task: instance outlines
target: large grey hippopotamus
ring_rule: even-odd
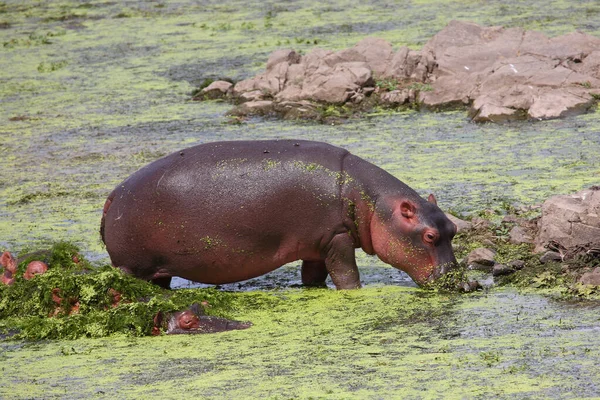
[[[104,207],[100,231],[113,265],[137,277],[168,287],[173,276],[210,284],[230,283],[257,277],[295,260],[302,260],[301,281],[306,285],[322,285],[329,274],[337,289],[359,288],[361,284],[355,258],[355,249],[359,248],[404,271],[419,285],[431,282],[457,264],[450,244],[457,228],[437,206],[431,194],[427,202],[407,185],[380,168],[340,148],[324,143],[299,140],[271,140],[267,141],[235,141],[208,143],[185,149],[153,162],[130,176],[109,195]]]

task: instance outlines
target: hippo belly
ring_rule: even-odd
[[[333,168],[338,169],[343,150],[331,146],[338,159],[330,154],[323,166],[322,145],[312,151],[310,142],[270,142],[267,150],[263,142],[230,143],[226,148],[221,144],[202,145],[173,154],[142,169],[118,186],[109,197],[103,220],[103,237],[113,265],[144,279],[178,276],[202,283],[229,283],[260,276],[294,260],[323,259],[322,244],[344,228],[340,222],[340,194]]]

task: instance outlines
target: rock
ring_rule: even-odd
[[[517,225],[512,228],[509,233],[509,242],[512,244],[530,244],[534,242],[534,238],[522,227]]]
[[[515,270],[512,266],[503,264],[494,264],[492,271],[492,275],[495,276],[500,276],[507,275],[511,274],[515,272]]]
[[[382,104],[393,105],[395,106],[404,104],[409,101],[409,94],[407,88],[402,90],[395,90],[388,92],[383,93],[380,99]]]
[[[475,122],[494,122],[499,123],[517,119],[519,114],[518,114],[516,109],[512,109],[507,107],[499,106],[493,104],[485,103],[481,107],[477,109],[473,108],[471,112],[475,116],[471,119]]]
[[[515,270],[519,270],[523,269],[525,265],[525,261],[521,260],[514,260],[512,261],[507,264]]]
[[[258,101],[250,101],[242,104],[230,112],[230,114],[235,115],[241,116],[250,115],[264,115],[272,113],[274,110],[274,104],[272,101],[260,100]]]
[[[548,119],[580,114],[588,110],[594,104],[594,98],[583,91],[577,91],[580,93],[574,93],[561,89],[543,92],[533,103],[529,109],[528,114],[531,119]]]
[[[471,93],[476,89],[476,81],[470,79],[469,74],[455,74],[457,75],[442,76],[437,78],[432,86],[433,91],[424,91],[420,93],[419,101],[425,108],[432,109],[457,106],[464,106],[470,103],[471,99]]]
[[[564,195],[554,196],[544,202],[542,206],[542,214],[538,223],[539,232],[535,240],[535,252],[542,252],[550,242],[554,242],[566,249],[591,243],[600,243],[600,190],[588,189],[571,195]]]
[[[248,79],[240,81],[235,84],[233,88],[233,96],[238,97],[244,93],[256,90],[255,83],[255,78],[250,78],[252,79]]]
[[[333,104],[360,103],[367,94],[362,88],[373,86],[373,77],[398,80],[399,90],[381,94],[381,103],[396,107],[407,103],[418,103],[425,108],[436,110],[449,107],[470,105],[469,113],[475,122],[503,122],[516,119],[551,119],[585,112],[596,103],[594,96],[600,95],[600,38],[578,32],[553,38],[549,38],[541,32],[526,31],[521,28],[483,27],[470,22],[453,21],[428,41],[420,52],[403,47],[394,52],[390,42],[377,38],[365,38],[350,48],[335,52],[318,48],[303,56],[290,49],[277,50],[270,55],[265,71],[253,78],[238,82],[233,89],[233,96],[242,101],[253,101],[273,98],[277,102],[305,100]],[[416,82],[429,84],[431,90],[407,89]]]
[[[469,253],[466,260],[467,267],[476,264],[482,266],[489,267],[486,269],[490,270],[494,263],[495,252],[493,250],[486,248],[477,248]]]
[[[449,213],[446,213],[447,218],[457,226],[457,233],[463,232],[464,231],[469,230],[472,228],[472,224],[470,222],[462,220]]]
[[[245,92],[243,93],[238,97],[240,101],[245,102],[249,102],[261,100],[263,99],[264,93],[260,90],[253,90],[251,91]]]
[[[318,117],[320,113],[313,103],[305,100],[297,101],[296,102],[288,101],[281,102],[276,105],[276,111],[284,115],[284,119],[292,119],[307,118],[314,119]]]
[[[433,53],[437,66],[428,78],[433,82],[433,92],[424,94],[422,100],[427,106],[438,107],[444,103],[456,103],[467,100],[473,102],[471,113],[478,122],[502,122],[508,119],[522,118],[526,115],[534,119],[554,118],[586,111],[593,102],[590,93],[600,85],[595,75],[600,64],[600,56],[594,55],[586,67],[581,66],[583,60],[600,48],[600,39],[584,34],[572,34],[550,39],[541,33],[531,31],[525,32],[520,28],[482,27],[469,22],[452,21],[425,45],[422,53]],[[558,92],[561,99],[556,98]]]
[[[267,63],[266,69],[271,70],[278,64],[284,62],[289,65],[294,64],[298,64],[301,58],[300,54],[291,49],[281,49],[273,52],[269,57]]]
[[[471,222],[474,229],[487,229],[491,226],[491,222],[490,221],[480,217],[474,217]]]
[[[388,65],[383,75],[384,78],[402,79],[409,78],[413,71],[408,68],[407,59],[409,51],[408,47],[403,46],[393,56]]]
[[[304,82],[300,97],[303,99],[309,99],[315,101],[328,103],[341,104],[349,100],[352,95],[363,85],[370,82],[371,74],[365,63],[352,62],[338,64],[333,68],[327,67],[323,67],[316,71],[314,75],[310,77]]]
[[[540,258],[540,262],[544,264],[551,262],[562,261],[562,257],[560,253],[552,251],[547,251],[547,252],[543,254]]]
[[[231,82],[223,81],[216,81],[201,90],[201,94],[211,99],[220,98],[225,96],[231,92],[233,85]]]
[[[375,76],[382,76],[384,75],[393,56],[393,52],[391,44],[383,39],[375,38],[365,38],[355,45],[352,50],[363,56],[368,67]]]
[[[582,285],[600,286],[600,267],[596,267],[593,271],[584,273],[579,280],[579,283],[584,284]]]

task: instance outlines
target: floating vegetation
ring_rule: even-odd
[[[209,313],[222,313],[230,310],[233,295],[211,289],[201,289],[169,291],[126,274],[111,266],[93,266],[81,256],[77,247],[69,243],[61,242],[56,244],[48,251],[34,253],[20,257],[15,283],[11,285],[0,285],[0,330],[18,339],[72,339],[80,337],[102,337],[118,333],[130,336],[144,336],[152,334],[153,318],[158,312],[172,312],[185,309],[196,303],[206,302],[210,305]],[[29,261],[42,259],[49,267],[47,272],[27,280],[22,276]]]

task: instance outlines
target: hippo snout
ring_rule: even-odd
[[[442,264],[435,268],[432,274],[429,278],[429,282],[432,282],[439,279],[442,276],[446,274],[450,271],[454,269],[456,269],[457,265],[456,263],[448,262],[443,264]]]

